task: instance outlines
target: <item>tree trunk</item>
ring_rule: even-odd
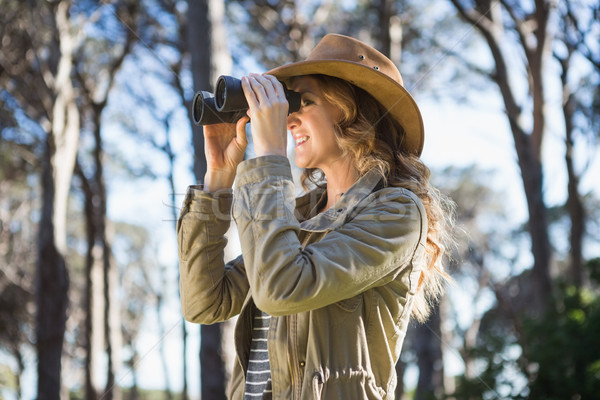
[[[51,151],[47,150],[43,179],[43,205],[40,226],[36,290],[36,296],[37,312],[36,327],[38,363],[38,400],[56,400],[60,399],[61,373],[61,359],[65,329],[69,282],[66,265],[62,254],[58,251],[54,238],[54,226],[52,222],[54,195],[54,182],[52,178],[52,168],[49,160]]]
[[[84,311],[85,311],[84,330],[84,344],[85,358],[84,363],[85,389],[85,400],[96,400],[98,396],[98,387],[94,379],[95,375],[95,370],[94,366],[98,355],[97,346],[94,345],[97,333],[94,329],[95,323],[94,317],[95,313],[95,307],[98,303],[94,296],[95,291],[94,287],[98,285],[101,281],[101,275],[94,277],[95,268],[98,264],[95,259],[94,254],[94,246],[97,228],[95,222],[93,190],[89,181],[78,164],[76,167],[77,174],[81,182],[81,187],[85,198],[84,207],[86,224],[87,250],[85,266]]]
[[[159,345],[159,351],[164,379],[164,399],[171,400],[173,399],[169,374],[167,354],[165,344],[165,340],[160,340]],[[166,338],[166,331],[161,312],[163,305],[163,294],[159,291],[156,295],[156,306],[155,310],[156,314],[159,333],[159,338]],[[161,272],[160,280],[164,282],[165,280],[164,271],[161,267]]]
[[[442,398],[444,393],[444,381],[443,358],[441,344],[442,343],[440,309],[438,303],[433,310],[429,320],[425,323],[417,326],[414,337],[414,346],[417,356],[417,362],[419,370],[419,377],[415,395],[415,400],[427,400],[437,398]]]
[[[81,89],[83,103],[92,123],[94,143],[92,155],[93,174],[90,178],[86,177],[82,169],[77,166],[77,172],[80,177],[85,198],[85,210],[87,229],[87,242],[85,300],[86,315],[85,320],[85,388],[86,400],[97,399],[100,386],[95,369],[102,350],[106,351],[106,383],[102,398],[108,400],[114,399],[120,400],[122,396],[120,388],[115,381],[115,375],[120,358],[121,341],[121,331],[120,312],[116,295],[119,283],[117,270],[112,257],[110,227],[107,215],[107,192],[104,174],[104,149],[101,131],[101,118],[117,73],[137,38],[135,34],[138,5],[134,0],[118,8],[118,19],[128,27],[124,48],[120,53],[106,65],[108,84],[99,90],[94,80],[86,80],[78,70],[77,75]]]
[[[47,137],[42,176],[42,194],[43,202],[40,222],[36,284],[36,302],[37,306],[36,329],[36,343],[38,358],[38,400],[59,399],[61,391],[61,360],[66,320],[66,313],[68,301],[69,279],[65,260],[66,248],[66,218],[68,197],[78,144],[80,115],[76,103],[71,77],[73,66],[73,53],[77,45],[69,20],[70,1],[62,1],[55,6],[56,25],[58,29],[60,45],[60,58],[54,84],[55,98],[50,132]]]
[[[397,385],[395,391],[395,399],[400,400],[403,398],[405,392],[404,381],[404,376],[406,369],[406,364],[400,358],[395,366],[395,370],[397,378]]]
[[[563,102],[562,106],[565,128],[565,162],[567,169],[567,176],[568,180],[567,187],[567,211],[569,215],[571,223],[571,229],[569,238],[570,248],[570,252],[569,281],[573,282],[577,287],[581,287],[584,283],[585,279],[583,264],[583,237],[585,233],[585,209],[579,191],[579,177],[576,172],[573,160],[574,142],[574,131],[575,101],[573,94],[569,88],[568,77],[572,52],[574,49],[569,47],[569,53],[563,58],[558,59],[562,69],[561,74],[561,80],[563,96]]]
[[[169,162],[169,167],[168,180],[171,193],[171,203],[174,207],[171,207],[171,215],[173,223],[174,232],[176,232],[177,219],[178,219],[176,204],[175,166],[175,155],[172,150],[170,135],[170,126],[167,119],[165,122],[165,143],[162,147],[162,150],[168,158]],[[188,338],[187,328],[184,320],[182,316],[181,332],[182,338],[183,372],[182,370],[183,379],[181,397],[182,400],[188,400],[189,396],[188,391],[188,382],[187,378],[188,364],[187,360]],[[179,270],[177,280],[180,280]]]
[[[531,283],[533,288],[531,310],[540,316],[551,304],[552,287],[550,274],[551,264],[551,248],[548,233],[547,209],[543,197],[543,175],[541,162],[533,156],[530,146],[530,139],[527,135],[515,135],[515,144],[529,213],[528,228],[531,239],[531,247],[534,260],[532,271]]]
[[[390,32],[391,24],[391,19],[394,14],[393,6],[394,2],[390,0],[379,0],[379,2],[376,7],[377,7],[377,11],[379,23],[378,40],[380,44],[380,51],[387,56],[390,57],[392,44],[392,40]]]
[[[229,73],[231,66],[231,60],[226,49],[226,35],[221,23],[224,12],[224,4],[222,0],[208,0],[196,1],[188,0],[188,13],[187,34],[188,50],[191,56],[192,64],[192,73],[195,90],[211,90],[213,83],[216,79],[216,75]],[[205,400],[210,399],[225,399],[226,377],[225,361],[222,346],[222,328],[221,324],[202,326],[200,330],[201,398]],[[194,153],[194,173],[197,182],[202,183],[206,171],[206,161],[204,155],[203,127],[192,125]]]
[[[107,357],[107,380],[103,400],[122,400],[122,394],[121,389],[116,381],[115,377],[120,365],[121,343],[122,345],[121,332],[121,325],[118,295],[119,278],[115,263],[112,255],[111,244],[106,213],[106,203],[104,203],[104,234],[102,247],[103,253],[103,266],[104,288],[105,306],[104,313],[106,353]]]
[[[210,90],[212,86],[211,62],[212,50],[212,26],[209,14],[209,0],[196,1],[188,0],[187,37],[187,45],[191,60],[192,73],[195,91],[200,90]],[[194,152],[194,164],[193,168],[194,174],[198,183],[202,183],[206,170],[206,161],[204,155],[204,143],[202,126],[197,126],[191,123],[192,129],[192,137]],[[188,107],[188,112],[190,112],[191,107]]]
[[[551,273],[552,252],[548,232],[547,208],[543,198],[543,173],[541,155],[541,146],[545,129],[544,106],[544,87],[542,77],[543,65],[548,39],[547,24],[549,16],[549,5],[547,1],[536,1],[536,8],[530,19],[520,21],[512,5],[502,2],[511,17],[523,51],[526,57],[524,61],[529,85],[529,99],[533,105],[530,116],[533,121],[533,126],[529,132],[521,125],[524,119],[523,110],[527,108],[518,104],[510,82],[507,58],[501,47],[503,27],[500,9],[500,2],[496,1],[487,2],[484,10],[468,9],[458,0],[450,0],[462,17],[480,31],[490,49],[495,64],[495,70],[491,77],[500,90],[513,137],[529,213],[528,228],[531,239],[531,250],[534,259],[531,280],[533,290],[531,294],[531,306],[527,311],[537,314],[543,313],[551,303],[552,290]],[[536,29],[530,30],[531,23],[536,24]]]
[[[85,368],[85,384],[86,400],[97,398],[100,386],[96,372],[96,365],[103,348],[106,352],[107,359],[106,382],[103,398],[110,399],[121,396],[114,380],[115,372],[115,355],[120,347],[119,342],[120,323],[118,316],[118,309],[112,308],[114,294],[118,281],[111,253],[107,230],[106,203],[106,192],[103,174],[103,159],[102,142],[98,125],[95,134],[94,164],[96,170],[92,178],[88,179],[79,166],[77,168],[85,198],[85,209],[88,246],[86,260],[86,269],[85,304],[86,313],[85,322],[85,342],[84,346],[86,351]],[[100,119],[100,111],[94,117],[96,124]]]
[[[200,353],[201,369],[200,373],[201,385],[201,400],[211,399],[218,400],[226,400],[225,363],[223,358],[222,335],[223,323],[218,323],[211,325],[203,325],[200,327],[201,335],[201,344]]]
[[[115,373],[118,362],[120,329],[120,325],[116,297],[115,295],[118,283],[108,232],[107,203],[106,185],[104,178],[104,154],[103,143],[100,131],[100,120],[103,107],[99,107],[94,114],[96,120],[95,139],[94,162],[96,169],[94,177],[96,207],[95,214],[95,220],[98,226],[96,241],[102,266],[103,298],[103,325],[106,360],[106,384],[103,396],[103,400],[120,400],[121,396],[120,389],[115,382]]]
[[[38,363],[38,399],[59,399],[61,382],[61,360],[67,310],[69,281],[67,269],[64,257],[64,248],[60,249],[57,242],[65,241],[56,238],[66,232],[57,232],[57,226],[54,222],[57,208],[56,187],[59,183],[54,179],[55,171],[59,168],[67,168],[67,165],[55,165],[56,156],[54,135],[50,133],[47,140],[42,178],[42,197],[43,201],[39,232],[37,270],[36,275],[36,299],[37,309],[36,328]],[[64,178],[61,183],[65,182]]]

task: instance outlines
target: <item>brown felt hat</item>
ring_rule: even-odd
[[[390,59],[372,47],[360,41],[350,37],[336,34],[328,34],[321,40],[304,61],[289,64],[275,68],[267,72],[284,82],[290,78],[303,75],[319,74],[331,76],[343,79],[368,92],[386,108],[390,114],[404,129],[406,134],[404,146],[408,152],[418,155],[422,152],[424,141],[424,131],[422,117],[416,102],[404,87],[402,78],[398,69]]]

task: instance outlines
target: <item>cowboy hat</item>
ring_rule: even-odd
[[[409,152],[418,155],[422,152],[424,141],[424,130],[421,114],[415,101],[404,87],[400,72],[391,60],[377,50],[354,38],[337,34],[328,34],[321,40],[304,61],[289,64],[275,68],[266,72],[284,82],[290,78],[302,75],[319,74],[331,76],[343,79],[368,92],[386,108],[390,114],[405,130],[405,137],[404,148]]]

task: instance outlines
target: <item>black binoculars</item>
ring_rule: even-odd
[[[234,123],[247,114],[248,105],[241,84],[241,80],[230,76],[223,75],[218,78],[216,86],[215,94],[205,91],[200,91],[195,94],[192,105],[192,112],[193,120],[196,125],[208,125],[222,123]],[[301,98],[299,93],[294,91],[288,90],[285,84],[283,84],[286,98],[289,103],[289,113],[300,110]]]

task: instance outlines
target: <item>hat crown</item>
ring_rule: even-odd
[[[402,78],[398,69],[394,63],[380,52],[359,40],[350,37],[337,34],[327,34],[317,45],[308,56],[306,60],[300,61],[275,68],[267,72],[287,84],[292,77],[317,74],[335,77],[346,81],[364,90],[372,96],[386,109],[388,114],[400,124],[404,130],[403,147],[409,152],[420,155],[423,148],[424,138],[424,131],[422,118],[417,104],[404,86]]]
[[[322,39],[306,58],[306,61],[339,61],[350,62],[364,65],[377,71],[387,76],[403,86],[403,81],[400,72],[394,63],[387,57],[380,52],[358,40],[350,37],[336,34],[328,34]]]

